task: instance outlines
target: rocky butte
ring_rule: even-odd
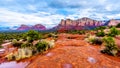
[[[75,20],[69,19],[64,20],[63,18],[58,25],[50,29],[51,30],[79,30],[88,29],[92,29],[99,26],[115,26],[120,23],[120,20],[118,19],[112,19],[108,21],[104,21],[100,20],[102,21],[95,20],[85,17]],[[48,29],[44,26],[40,24],[37,24],[33,26],[22,25],[16,30],[31,30],[29,29],[36,30],[50,30]]]
[[[76,30],[87,29],[96,27],[104,25],[103,22],[104,21],[99,21],[90,19],[90,18],[85,17],[80,19],[74,20],[68,19],[64,20],[62,19],[60,23],[61,24],[57,24],[59,25],[53,28],[59,29],[63,29],[67,30],[72,29]]]
[[[118,19],[111,19],[108,24],[108,26],[115,26],[120,23],[120,20]]]
[[[40,24],[37,24],[33,26],[23,25],[22,25],[16,30],[46,30],[46,27]]]

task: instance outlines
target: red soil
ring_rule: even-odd
[[[63,36],[62,33],[61,35],[60,33],[59,38],[56,42],[56,46],[55,48],[48,51],[49,52],[43,55],[40,55],[34,59],[35,60],[31,62],[27,67],[28,68],[119,68],[120,66],[120,60],[118,57],[108,56],[110,55],[105,55],[101,53],[100,52],[100,46],[96,46],[90,45],[88,43],[83,40],[82,39],[84,36],[80,36],[79,34],[79,38],[81,37],[81,39],[69,39],[65,38],[70,35],[63,34]]]

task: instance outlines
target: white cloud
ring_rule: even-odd
[[[106,16],[110,19],[116,19],[120,18],[120,13],[118,14],[113,14]]]
[[[116,0],[111,0],[113,1],[107,0],[64,0],[66,1],[58,0],[49,0],[51,1],[45,0],[41,0],[37,1],[37,0],[28,1],[24,0],[25,1],[15,0],[0,0],[0,25],[11,26],[19,25],[24,24],[34,25],[35,24],[42,24],[49,28],[57,25],[60,21],[62,19],[70,18],[71,19],[76,19],[84,17],[88,17],[93,19],[102,20],[114,18],[120,18],[120,13],[116,13],[120,11],[120,7],[119,5],[120,1]],[[3,8],[5,9],[2,9]],[[5,23],[2,23],[3,22]]]
[[[24,24],[34,25],[35,24],[39,24],[37,23],[41,24],[45,25],[43,24],[48,25],[50,26],[48,28],[56,25],[57,24],[58,24],[61,18],[64,18],[64,16],[57,14],[53,15],[49,15],[49,13],[42,12],[38,13],[40,16],[37,16],[37,14],[26,14],[15,12],[9,11],[4,9],[0,9],[0,22],[5,22],[4,25],[8,26],[6,25],[10,26],[8,25],[12,26]],[[48,14],[47,16],[45,15]],[[53,25],[54,23],[55,25]],[[43,16],[44,15],[46,16]]]

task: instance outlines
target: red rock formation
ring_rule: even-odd
[[[108,26],[115,26],[120,23],[120,20],[111,19],[108,24]]]
[[[28,26],[23,24],[16,30],[29,30],[31,28]]]
[[[34,25],[31,29],[36,30],[46,30],[46,27],[40,24],[38,24]]]
[[[84,17],[84,18],[79,19],[75,20],[68,19],[64,20],[62,19],[60,23],[56,28],[61,29],[62,28],[63,29],[64,27],[65,30],[74,29],[80,30],[83,29],[88,26],[89,27],[95,27],[103,25],[102,21],[93,20],[89,18]]]
[[[40,24],[36,24],[36,25],[30,27],[30,26],[25,25],[21,25],[17,30],[46,30],[46,27]]]

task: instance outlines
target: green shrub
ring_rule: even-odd
[[[0,47],[1,48],[2,48],[1,44]]]
[[[101,26],[94,29],[94,30],[98,32],[98,30],[102,30],[106,29],[106,26]]]
[[[118,23],[116,27],[119,28],[120,28],[120,22],[119,25]]]
[[[18,42],[15,38],[14,40],[13,38],[12,43],[17,43]]]
[[[52,37],[53,36],[51,32],[50,34],[49,32],[48,37]]]
[[[38,53],[37,48],[34,46],[30,47],[30,48],[32,51],[32,55],[34,55]]]
[[[81,34],[85,34],[85,32],[86,31],[82,30],[77,33]]]
[[[13,46],[16,47],[20,47],[22,43],[23,42],[20,42],[15,39],[13,39],[12,42]]]
[[[31,44],[33,43],[27,43],[29,42],[21,44],[21,48],[30,47],[34,46]]]
[[[48,36],[49,37],[57,38],[58,36],[54,33],[49,33]]]
[[[104,40],[105,48],[102,50],[101,51],[102,53],[106,53],[110,55],[116,56],[116,54],[117,54],[119,50],[115,43],[114,39],[111,37],[107,37],[102,40]]]
[[[6,58],[10,61],[13,60],[17,60],[18,61],[22,59],[31,57],[32,55],[32,50],[29,48],[19,48],[18,51],[14,52],[15,53],[11,53],[7,55],[6,54]]]
[[[74,34],[85,34],[85,31],[83,30],[68,30],[67,33]]]
[[[35,40],[41,39],[42,37],[42,35],[38,33],[38,32],[34,30],[29,30],[31,31],[26,32],[23,37],[24,39],[28,39],[26,40],[31,43],[32,42]]]
[[[120,31],[118,30],[114,27],[113,26],[110,30],[109,34],[107,35],[113,37],[120,34]]]
[[[31,37],[27,36],[27,40],[30,44],[31,43],[35,40]]]
[[[99,38],[94,38],[89,41],[93,44],[101,45],[103,41]]]
[[[96,35],[100,37],[106,36],[105,35],[105,34],[103,30],[99,32],[96,34]]]
[[[48,45],[49,45],[47,42],[43,41],[41,42],[39,42],[35,45],[38,51],[40,52],[44,51],[48,49]]]

